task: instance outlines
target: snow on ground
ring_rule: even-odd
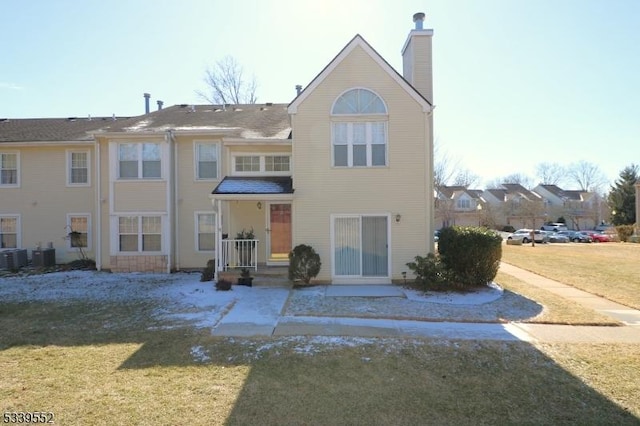
[[[195,327],[213,330],[223,326],[249,324],[257,326],[291,322],[300,323],[311,321],[316,324],[329,323],[341,316],[346,324],[371,326],[370,321],[375,321],[377,326],[399,326],[412,327],[422,321],[459,321],[465,323],[471,321],[495,323],[496,319],[505,320],[518,320],[532,317],[540,312],[541,306],[532,301],[494,286],[469,294],[443,293],[426,294],[408,289],[400,289],[406,297],[329,297],[326,286],[290,290],[285,288],[233,286],[232,291],[216,291],[212,282],[200,282],[200,273],[153,274],[141,273],[110,273],[91,271],[71,271],[36,275],[0,277],[0,302],[72,302],[78,300],[112,302],[144,300],[157,302],[157,314],[169,321],[175,320],[176,325],[188,322]],[[251,352],[257,356],[271,348],[278,349],[278,345],[293,346],[297,353],[315,353],[340,346],[345,347],[373,344],[381,339],[367,338],[317,336],[313,337],[281,337],[254,343]],[[205,347],[193,346],[191,355],[197,362],[207,362],[210,358]]]

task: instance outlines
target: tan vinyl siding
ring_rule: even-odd
[[[27,249],[30,258],[31,251],[39,242],[44,246],[51,241],[55,249],[57,262],[64,263],[78,258],[75,250],[68,250],[65,238],[68,232],[66,228],[68,213],[91,214],[91,224],[93,228],[95,195],[93,186],[73,187],[66,186],[67,172],[66,150],[72,148],[89,152],[93,160],[93,146],[87,145],[13,147],[9,150],[0,148],[0,152],[19,152],[20,188],[0,188],[0,215],[19,215],[21,226],[21,247]],[[94,229],[91,229],[93,243],[87,255],[94,257],[95,243]],[[90,168],[90,173],[93,173],[93,163]]]
[[[114,210],[116,212],[166,212],[167,182],[163,181],[153,182],[130,182],[114,182],[113,188]]]
[[[413,36],[409,47],[413,52],[413,56],[411,65],[412,81],[414,86],[429,102],[433,102],[432,67],[432,38],[429,36]]]
[[[205,267],[208,260],[214,258],[215,252],[197,252],[196,245],[195,212],[213,212],[213,207],[208,196],[218,184],[223,175],[220,170],[222,165],[221,156],[222,149],[220,139],[180,136],[176,138],[178,166],[176,175],[178,184],[178,188],[176,196],[177,201],[175,208],[176,234],[175,238],[176,254],[178,261],[177,266],[182,269],[200,269]],[[219,150],[218,165],[218,172],[220,179],[210,180],[196,180],[195,149],[194,141],[201,143],[218,143]],[[173,159],[170,167],[174,167]]]
[[[401,279],[401,271],[407,271],[405,264],[419,254],[424,255],[429,249],[427,241],[431,240],[431,196],[427,197],[430,188],[426,177],[430,172],[428,119],[421,106],[360,48],[355,48],[299,107],[298,112],[292,118],[294,133],[294,182],[295,190],[294,245],[303,243],[312,245],[321,256],[323,264],[319,280],[331,279],[330,213],[391,214],[391,254],[393,279]],[[334,168],[331,164],[331,107],[335,99],[347,89],[361,87],[375,91],[385,102],[388,109],[388,166],[375,168]],[[401,214],[400,223],[395,222],[395,214]]]

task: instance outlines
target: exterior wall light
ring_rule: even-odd
[[[262,204],[261,202],[257,202],[257,209],[260,210],[262,209]]]
[[[401,221],[401,214],[397,213],[395,216],[395,222],[398,223]]]

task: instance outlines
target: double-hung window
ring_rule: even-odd
[[[122,216],[118,218],[119,240],[119,252],[160,252],[162,248],[161,236],[162,232],[162,221],[160,216]]]
[[[159,143],[123,143],[118,146],[119,174],[119,179],[156,179],[161,178],[161,152]]]
[[[457,208],[467,210],[471,208],[471,203],[469,199],[458,199],[457,202]]]
[[[198,180],[213,179],[218,179],[218,145],[214,143],[196,143],[196,177]]]
[[[0,248],[18,248],[18,217],[14,216],[2,216],[0,219]]]
[[[380,121],[375,122],[333,122],[333,129],[332,143],[333,147],[333,167],[362,167],[385,166],[387,163],[387,139],[386,122]]]
[[[214,213],[196,213],[196,223],[197,245],[197,251],[215,251],[215,217]]]
[[[17,153],[0,153],[0,186],[18,186],[19,182],[18,183],[19,169],[18,171],[19,158]]]
[[[75,186],[85,186],[89,184],[89,153],[86,151],[69,151],[67,159],[68,163],[68,185]]]
[[[382,99],[370,90],[358,88],[350,90],[341,95],[334,103],[332,110],[333,121],[332,126],[332,166],[337,167],[374,167],[387,165],[387,109]]]

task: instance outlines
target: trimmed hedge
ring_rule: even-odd
[[[320,273],[321,263],[320,257],[317,253],[311,246],[302,244],[295,247],[289,254],[289,260],[288,277],[292,282],[301,281],[305,284],[309,284],[312,278],[316,277]]]
[[[441,230],[438,245],[438,250],[440,254],[440,260],[453,275],[453,279],[457,285],[465,288],[485,286],[489,282],[493,280],[497,274],[502,254],[502,237],[495,232],[486,228],[453,226]]]
[[[628,242],[630,238],[634,233],[635,228],[634,225],[619,225],[615,227],[615,228],[619,238],[621,242]]]

